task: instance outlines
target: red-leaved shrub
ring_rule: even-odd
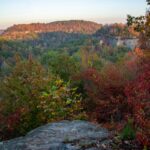
[[[130,114],[131,116],[134,120],[135,125],[137,129],[137,138],[141,144],[150,146],[150,61],[147,61],[142,67],[140,75],[133,81],[127,85],[125,89],[125,93],[127,97],[128,103],[129,108],[130,106]]]
[[[127,102],[125,99],[124,91],[124,87],[126,83],[126,80],[121,72],[117,67],[111,64],[109,64],[109,65],[103,68],[101,72],[99,72],[96,70],[92,68],[87,69],[82,75],[82,79],[84,82],[84,86],[87,96],[85,100],[85,105],[91,119],[93,120],[93,119],[99,122],[116,121],[118,121],[122,119],[127,108]]]
[[[0,117],[0,127],[1,125],[0,132],[0,138],[4,139],[2,140],[6,140],[9,138],[7,137],[12,138],[18,136],[17,128],[18,124],[19,123],[21,118],[21,113],[19,108],[18,110],[17,110],[14,112],[10,114],[6,117],[6,116],[1,114]]]

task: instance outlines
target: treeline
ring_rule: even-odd
[[[114,37],[129,38],[134,38],[138,37],[139,33],[135,31],[133,27],[130,27],[125,24],[116,24],[118,23],[110,25],[105,25],[101,27],[102,28],[98,30],[94,35],[97,37],[104,37],[102,36],[107,37]]]
[[[76,57],[79,62],[83,49],[90,49],[88,50],[87,51],[88,55],[90,55],[90,53],[95,53],[93,54],[97,55],[97,59],[101,59],[101,61],[106,62],[104,61],[116,62],[120,60],[121,61],[124,56],[127,52],[131,51],[131,49],[122,46],[118,47],[113,46],[105,44],[103,45],[100,44],[98,39],[94,38],[90,36],[80,34],[76,34],[72,33],[73,34],[63,33],[42,33],[39,39],[29,40],[22,40],[14,41],[4,40],[0,40],[0,71],[1,77],[7,75],[15,64],[15,55],[18,54],[24,59],[27,59],[29,54],[32,54],[32,57],[36,59],[41,60],[43,56],[47,55],[50,52],[62,53],[67,54],[67,55],[72,57]]]

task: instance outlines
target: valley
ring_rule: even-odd
[[[82,150],[149,150],[150,142],[150,81],[150,0],[146,0],[147,8],[145,13],[145,4],[138,1],[131,3],[131,1],[102,1],[75,0],[77,1],[57,0],[53,1],[41,0],[37,1],[29,0],[16,1],[2,0],[0,8],[2,11],[0,28],[7,28],[4,30],[0,30],[0,149],[23,150]],[[131,12],[138,16],[126,15]],[[140,16],[142,8],[145,14]]]

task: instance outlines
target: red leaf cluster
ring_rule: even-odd
[[[98,72],[98,71],[92,68],[87,69],[82,75],[82,78],[84,82],[84,87],[87,95],[87,99],[85,100],[85,104],[87,108],[88,113],[90,114],[90,118],[95,120],[99,122],[106,122],[111,120],[116,121],[118,121],[123,117],[127,107],[126,106],[127,104],[125,100],[124,89],[125,80],[122,75],[120,71],[114,66],[112,65],[108,65],[110,66],[105,67],[102,72]]]
[[[7,140],[8,138],[16,136],[16,135],[13,134],[16,133],[17,135],[16,129],[18,128],[16,128],[18,124],[19,123],[21,118],[21,113],[19,108],[18,110],[17,110],[13,113],[7,116],[7,117],[3,115],[0,115],[0,124],[1,128],[0,132],[0,136],[3,140]]]
[[[150,63],[148,60],[143,66],[140,74],[135,81],[133,81],[127,85],[125,89],[125,93],[127,97],[129,108],[130,106],[130,111],[131,117],[135,118],[134,119],[135,125],[138,129],[137,135],[137,139],[144,145],[150,145],[150,108],[149,110],[150,106]]]

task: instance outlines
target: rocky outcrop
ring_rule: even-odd
[[[128,38],[120,39],[122,38],[117,38],[116,41],[116,46],[123,46],[127,47],[131,49],[134,49],[138,44],[138,38]]]
[[[115,46],[120,47],[121,46],[126,47],[132,49],[134,49],[137,45],[138,47],[138,38],[134,37],[132,38],[128,38],[114,37],[101,37],[99,38],[100,40],[100,45],[108,45],[113,46],[117,47]]]
[[[51,123],[33,130],[33,131],[29,132],[26,136],[17,138],[12,140],[6,141],[0,143],[0,150],[83,150],[103,150],[105,149],[110,150],[107,146],[109,142],[108,138],[109,136],[109,132],[105,129],[97,125],[84,121],[64,121],[56,123]]]

